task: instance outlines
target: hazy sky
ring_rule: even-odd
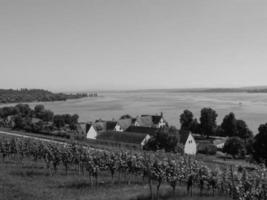
[[[54,90],[113,89],[172,88],[193,87],[224,87],[258,85],[267,85],[267,0],[117,0],[0,0],[0,88],[42,88]]]

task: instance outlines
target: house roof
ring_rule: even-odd
[[[131,133],[137,133],[142,134],[157,135],[155,134],[159,131],[157,130],[159,129],[150,127],[134,126],[130,126],[127,130],[126,128],[126,132]]]
[[[140,126],[147,127],[153,127],[153,126],[158,124],[162,118],[162,115],[141,115],[139,118],[138,116],[136,120]]]
[[[132,124],[133,120],[130,118],[125,118],[127,119],[122,119],[118,120],[117,124],[124,130],[128,129]]]
[[[122,142],[126,143],[137,144],[139,145],[143,141],[147,134],[133,133],[128,133],[126,132],[120,133],[113,131],[109,131],[101,134],[97,137],[97,139],[104,140],[108,140],[118,142]]]

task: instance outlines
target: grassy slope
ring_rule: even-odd
[[[128,185],[126,181],[119,184],[117,181],[117,177],[115,177],[115,183],[113,184],[109,175],[105,173],[100,175],[99,182],[99,188],[91,187],[90,182],[88,177],[72,172],[67,176],[66,175],[62,168],[55,176],[50,176],[48,170],[44,168],[44,163],[40,162],[36,163],[31,161],[27,161],[22,164],[19,164],[14,161],[6,161],[4,164],[1,160],[0,165],[0,200],[43,200],[47,199],[52,200],[114,200],[141,199],[148,199],[148,189],[147,185],[143,184],[141,180],[134,180],[132,184]],[[195,190],[192,198],[186,195],[185,187],[179,187],[176,194],[176,197],[171,197],[171,188],[167,185],[163,185],[161,189],[162,199],[178,199],[183,200],[192,199],[190,200],[199,199],[208,199],[225,200],[228,198],[219,196],[214,197],[210,196],[198,197],[198,190]]]

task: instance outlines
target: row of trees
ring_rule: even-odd
[[[267,166],[267,123],[260,125],[258,129],[258,133],[254,137],[252,131],[248,127],[245,121],[240,119],[236,118],[234,113],[231,112],[224,117],[221,125],[217,125],[216,119],[218,115],[214,109],[208,108],[202,108],[199,122],[194,116],[192,112],[186,109],[180,116],[181,131],[191,131],[195,133],[199,133],[203,136],[209,137],[212,136],[218,136],[229,137],[224,146],[223,151],[230,154],[234,156],[234,157],[239,156],[243,157],[247,154],[252,155],[253,159],[259,162],[264,162]]]
[[[246,140],[252,137],[253,136],[252,132],[248,127],[245,121],[244,121],[240,119],[236,119],[235,115],[232,112],[225,116],[222,123],[218,126],[216,120],[218,116],[217,112],[211,108],[203,108],[201,111],[199,122],[196,117],[195,119],[193,113],[189,110],[185,110],[180,116],[181,131],[182,130],[187,131],[191,131],[196,133],[200,133],[202,135],[207,137],[212,136],[217,136],[232,137],[236,136]]]

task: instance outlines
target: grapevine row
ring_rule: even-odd
[[[130,185],[131,181],[138,177],[147,182],[149,187],[151,197],[154,198],[153,185],[156,184],[156,198],[159,199],[159,190],[162,184],[167,184],[171,186],[174,195],[177,185],[183,185],[187,187],[187,192],[192,195],[192,187],[198,187],[201,196],[205,188],[214,195],[217,192],[222,194],[229,195],[232,199],[245,200],[267,200],[266,173],[266,167],[260,167],[255,171],[249,172],[243,168],[239,168],[229,167],[212,169],[208,167],[203,163],[198,161],[192,157],[180,156],[173,154],[141,152],[115,151],[107,151],[91,149],[78,144],[62,144],[39,141],[33,139],[0,137],[0,151],[3,162],[7,159],[13,159],[20,163],[29,158],[35,161],[44,161],[51,176],[57,172],[60,165],[64,167],[66,176],[72,168],[83,174],[87,173],[89,177],[92,186],[97,187],[99,174],[104,171],[109,172],[111,177],[111,181],[114,182],[114,175],[116,174],[120,183],[122,177],[126,177]]]

